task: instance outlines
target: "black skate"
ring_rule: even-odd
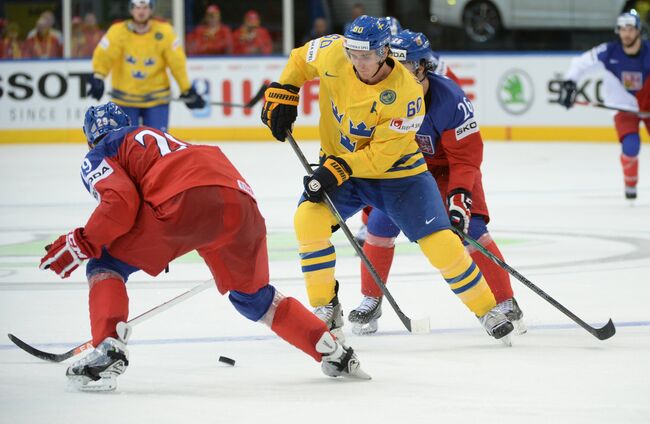
[[[378,329],[378,320],[382,314],[381,308],[382,298],[378,297],[365,296],[359,306],[349,313],[348,319],[353,325],[352,332],[357,335],[366,335],[375,333]]]
[[[637,190],[636,186],[625,186],[625,198],[629,200],[635,200],[637,197]]]
[[[514,330],[514,326],[500,310],[500,309],[497,305],[484,315],[478,318],[481,323],[489,335],[502,342],[507,346],[511,346],[510,333]]]
[[[520,308],[517,302],[514,298],[512,298],[500,303],[497,305],[501,311],[506,317],[514,326],[514,333],[518,335],[526,334],[527,328],[523,319],[523,312]]]
[[[322,357],[321,367],[324,374],[331,377],[342,377],[355,378],[367,380],[372,378],[361,369],[360,361],[352,348],[344,346],[341,342],[333,338],[331,334],[325,332],[316,345],[316,350],[324,355]]]
[[[85,391],[112,391],[116,389],[117,385],[116,380],[118,376],[124,373],[128,364],[128,351],[125,344],[121,341],[110,337],[103,341],[91,352],[83,358],[70,366],[66,372],[71,387],[78,390]]]

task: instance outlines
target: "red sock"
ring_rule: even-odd
[[[367,225],[370,212],[372,211],[372,207],[371,206],[367,206],[363,208],[362,213],[362,221],[364,225]]]
[[[363,247],[363,251],[383,281],[386,283],[388,278],[394,255],[394,245],[390,247],[385,247],[373,245],[371,241],[367,240]],[[361,291],[364,296],[381,297],[382,295],[381,289],[376,284],[371,274],[367,269],[363,261],[361,264]]]
[[[274,332],[283,339],[314,358],[316,361],[320,362],[322,357],[321,353],[317,352],[315,346],[320,339],[324,332],[328,331],[326,324],[308,310],[298,301],[291,297],[287,297],[278,304],[271,327]]]
[[[495,263],[490,259],[478,251],[471,252],[471,257],[479,268],[486,280],[495,298],[497,303],[499,303],[513,297],[513,293],[508,272]],[[489,251],[503,261],[503,256],[494,241],[490,237],[489,244],[483,246]]]
[[[638,156],[634,157],[621,154],[620,159],[623,170],[625,185],[629,187],[636,187],[638,179]]]
[[[117,338],[116,327],[117,323],[121,321],[127,321],[128,317],[128,304],[129,300],[124,282],[120,279],[116,278],[109,278],[95,282],[92,286],[89,293],[89,306],[92,338],[92,342],[95,347],[107,337],[112,337]]]

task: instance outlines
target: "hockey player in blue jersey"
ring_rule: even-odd
[[[312,175],[304,179],[304,192],[294,217],[294,225],[299,246],[300,260],[310,302],[316,313],[338,337],[342,338],[343,313],[338,297],[335,276],[336,252],[330,240],[337,219],[322,201],[324,191],[328,193],[341,216],[346,219],[369,204],[389,215],[411,241],[416,242],[431,264],[440,271],[454,293],[478,318],[490,335],[498,339],[507,336],[514,327],[497,306],[494,296],[481,272],[465,250],[459,238],[451,231],[446,209],[414,136],[424,119],[423,88],[404,66],[389,56],[390,30],[387,19],[364,16],[356,19],[343,37],[335,34],[314,40],[292,51],[288,62],[278,82],[273,82],[265,94],[266,102],[261,118],[276,139],[283,141],[296,118],[300,87],[309,80],[320,77],[319,105],[321,114],[320,118],[321,164]]]
[[[567,108],[571,108],[576,101],[577,83],[585,74],[593,70],[602,69],[608,71],[603,78],[604,99],[605,104],[625,109],[646,111],[650,110],[650,41],[641,39],[641,25],[639,16],[635,13],[624,13],[617,18],[615,31],[619,40],[601,44],[573,59],[562,85],[559,103]],[[619,112],[614,115],[615,128],[622,148],[620,159],[623,170],[625,187],[625,198],[634,200],[637,196],[638,170],[638,157],[640,150],[640,137],[639,132],[640,120],[644,121],[646,130],[650,135],[650,118],[642,118],[635,113]]]

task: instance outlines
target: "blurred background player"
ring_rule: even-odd
[[[5,59],[19,59],[23,57],[23,44],[19,37],[19,31],[20,29],[18,24],[14,22],[9,22],[6,26],[6,32],[0,43],[0,58]]]
[[[92,63],[94,75],[91,80],[90,96],[100,101],[104,91],[104,78],[112,73],[112,89],[111,96],[114,102],[122,107],[134,124],[141,124],[165,131],[168,127],[171,92],[167,69],[171,71],[182,93],[180,97],[189,109],[202,109],[206,103],[191,84],[186,71],[186,56],[170,24],[153,18],[154,0],[130,0],[130,12],[132,19],[116,23],[111,26],[94,51]]]
[[[334,338],[324,323],[293,298],[284,296],[269,283],[266,229],[251,188],[218,147],[192,145],[151,127],[131,126],[129,117],[113,102],[87,109],[83,126],[90,150],[82,164],[82,178],[87,190],[100,202],[85,225],[61,236],[47,247],[39,268],[48,269],[66,279],[84,260],[88,260],[86,271],[89,284],[89,308],[94,351],[69,367],[66,373],[73,385],[82,390],[115,390],[117,377],[125,371],[128,364],[127,342],[116,333],[116,324],[127,321],[129,312],[126,282],[132,273],[142,270],[153,276],[158,275],[174,259],[195,249],[210,268],[220,294],[230,292],[229,298],[237,310],[248,319],[266,324],[281,337],[322,363],[322,371],[329,376],[347,376],[367,379],[352,348],[345,347]]]
[[[91,12],[85,15],[83,20],[78,16],[72,17],[71,46],[71,57],[91,57],[95,48],[99,43],[104,34],[97,24],[97,20],[95,14]]]
[[[569,109],[576,103],[577,83],[585,74],[593,70],[602,69],[608,71],[603,78],[604,100],[607,105],[625,109],[650,111],[650,41],[641,39],[641,24],[639,16],[635,13],[624,13],[617,18],[615,31],[618,36],[616,41],[601,44],[573,59],[563,82],[559,103]],[[639,132],[640,120],[644,121],[646,130],[650,135],[650,118],[642,119],[634,113],[618,112],[614,117],[615,127],[622,150],[620,157],[624,178],[626,199],[636,199],[638,178],[638,157],[641,145]]]
[[[329,29],[329,23],[325,17],[316,17],[313,22],[312,27],[308,34],[305,35],[302,40],[302,45],[311,40],[322,37],[331,33]]]
[[[253,9],[245,13],[243,23],[233,34],[233,53],[237,55],[264,55],[271,54],[273,49],[271,37],[267,29],[261,26],[261,21],[259,13]]]
[[[207,55],[219,55],[232,54],[233,49],[231,28],[221,22],[221,13],[218,5],[211,5],[207,7],[203,23],[195,28],[187,37],[187,51],[188,55],[202,56]]]
[[[474,117],[473,106],[459,86],[450,79],[439,75],[435,71],[438,62],[424,34],[405,30],[391,38],[391,55],[399,60],[422,84],[426,114],[424,120],[415,137],[427,163],[429,172],[434,176],[441,195],[446,201],[451,224],[478,241],[491,252],[503,260],[502,254],[486,228],[489,216],[483,190],[480,167],[483,155],[483,144],[478,125]],[[367,220],[367,235],[363,249],[382,279],[387,282],[394,255],[395,238],[401,233],[399,228],[382,210],[372,209]],[[506,271],[474,248],[466,245],[467,250],[483,274],[501,310],[515,326],[517,333],[521,334],[526,331],[521,310],[513,296],[509,275]],[[371,334],[378,330],[378,319],[381,315],[382,293],[363,264],[361,268],[361,291],[364,297],[359,306],[350,312],[348,319],[352,323],[354,334]]]
[[[355,20],[344,36],[332,35],[309,42],[305,46],[293,50],[279,81],[272,83],[265,93],[266,102],[261,117],[276,139],[283,141],[297,116],[298,88],[314,78],[320,77],[319,105],[321,113],[319,128],[321,144],[321,164],[311,176],[304,178],[304,192],[294,217],[294,223],[308,296],[315,312],[337,336],[342,337],[343,313],[338,297],[338,284],[335,279],[336,252],[330,240],[337,221],[327,206],[321,202],[324,192],[328,193],[341,216],[345,220],[368,204],[382,211],[395,221],[411,241],[416,242],[433,266],[440,270],[452,290],[477,317],[490,335],[498,339],[508,335],[514,327],[496,305],[495,299],[481,272],[469,256],[458,238],[451,230],[445,207],[415,139],[415,134],[424,117],[423,89],[406,68],[389,57],[390,30],[387,20],[363,15]]]

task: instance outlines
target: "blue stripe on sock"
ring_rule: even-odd
[[[482,274],[479,272],[477,276],[469,283],[461,287],[451,290],[456,294],[460,294],[470,289],[478,284],[482,277]]]
[[[333,246],[328,247],[328,248],[312,252],[310,252],[300,253],[300,258],[303,259],[311,259],[315,258],[329,255],[335,253],[335,251],[334,246]]]
[[[321,270],[322,269],[330,268],[334,268],[336,261],[334,261],[336,260],[328,262],[322,263],[306,266],[302,266],[302,271],[303,273]]]
[[[453,278],[447,279],[446,280],[449,284],[453,284],[461,281],[469,276],[474,271],[476,267],[476,263],[472,263],[472,265],[468,268],[469,269],[459,276]]]

